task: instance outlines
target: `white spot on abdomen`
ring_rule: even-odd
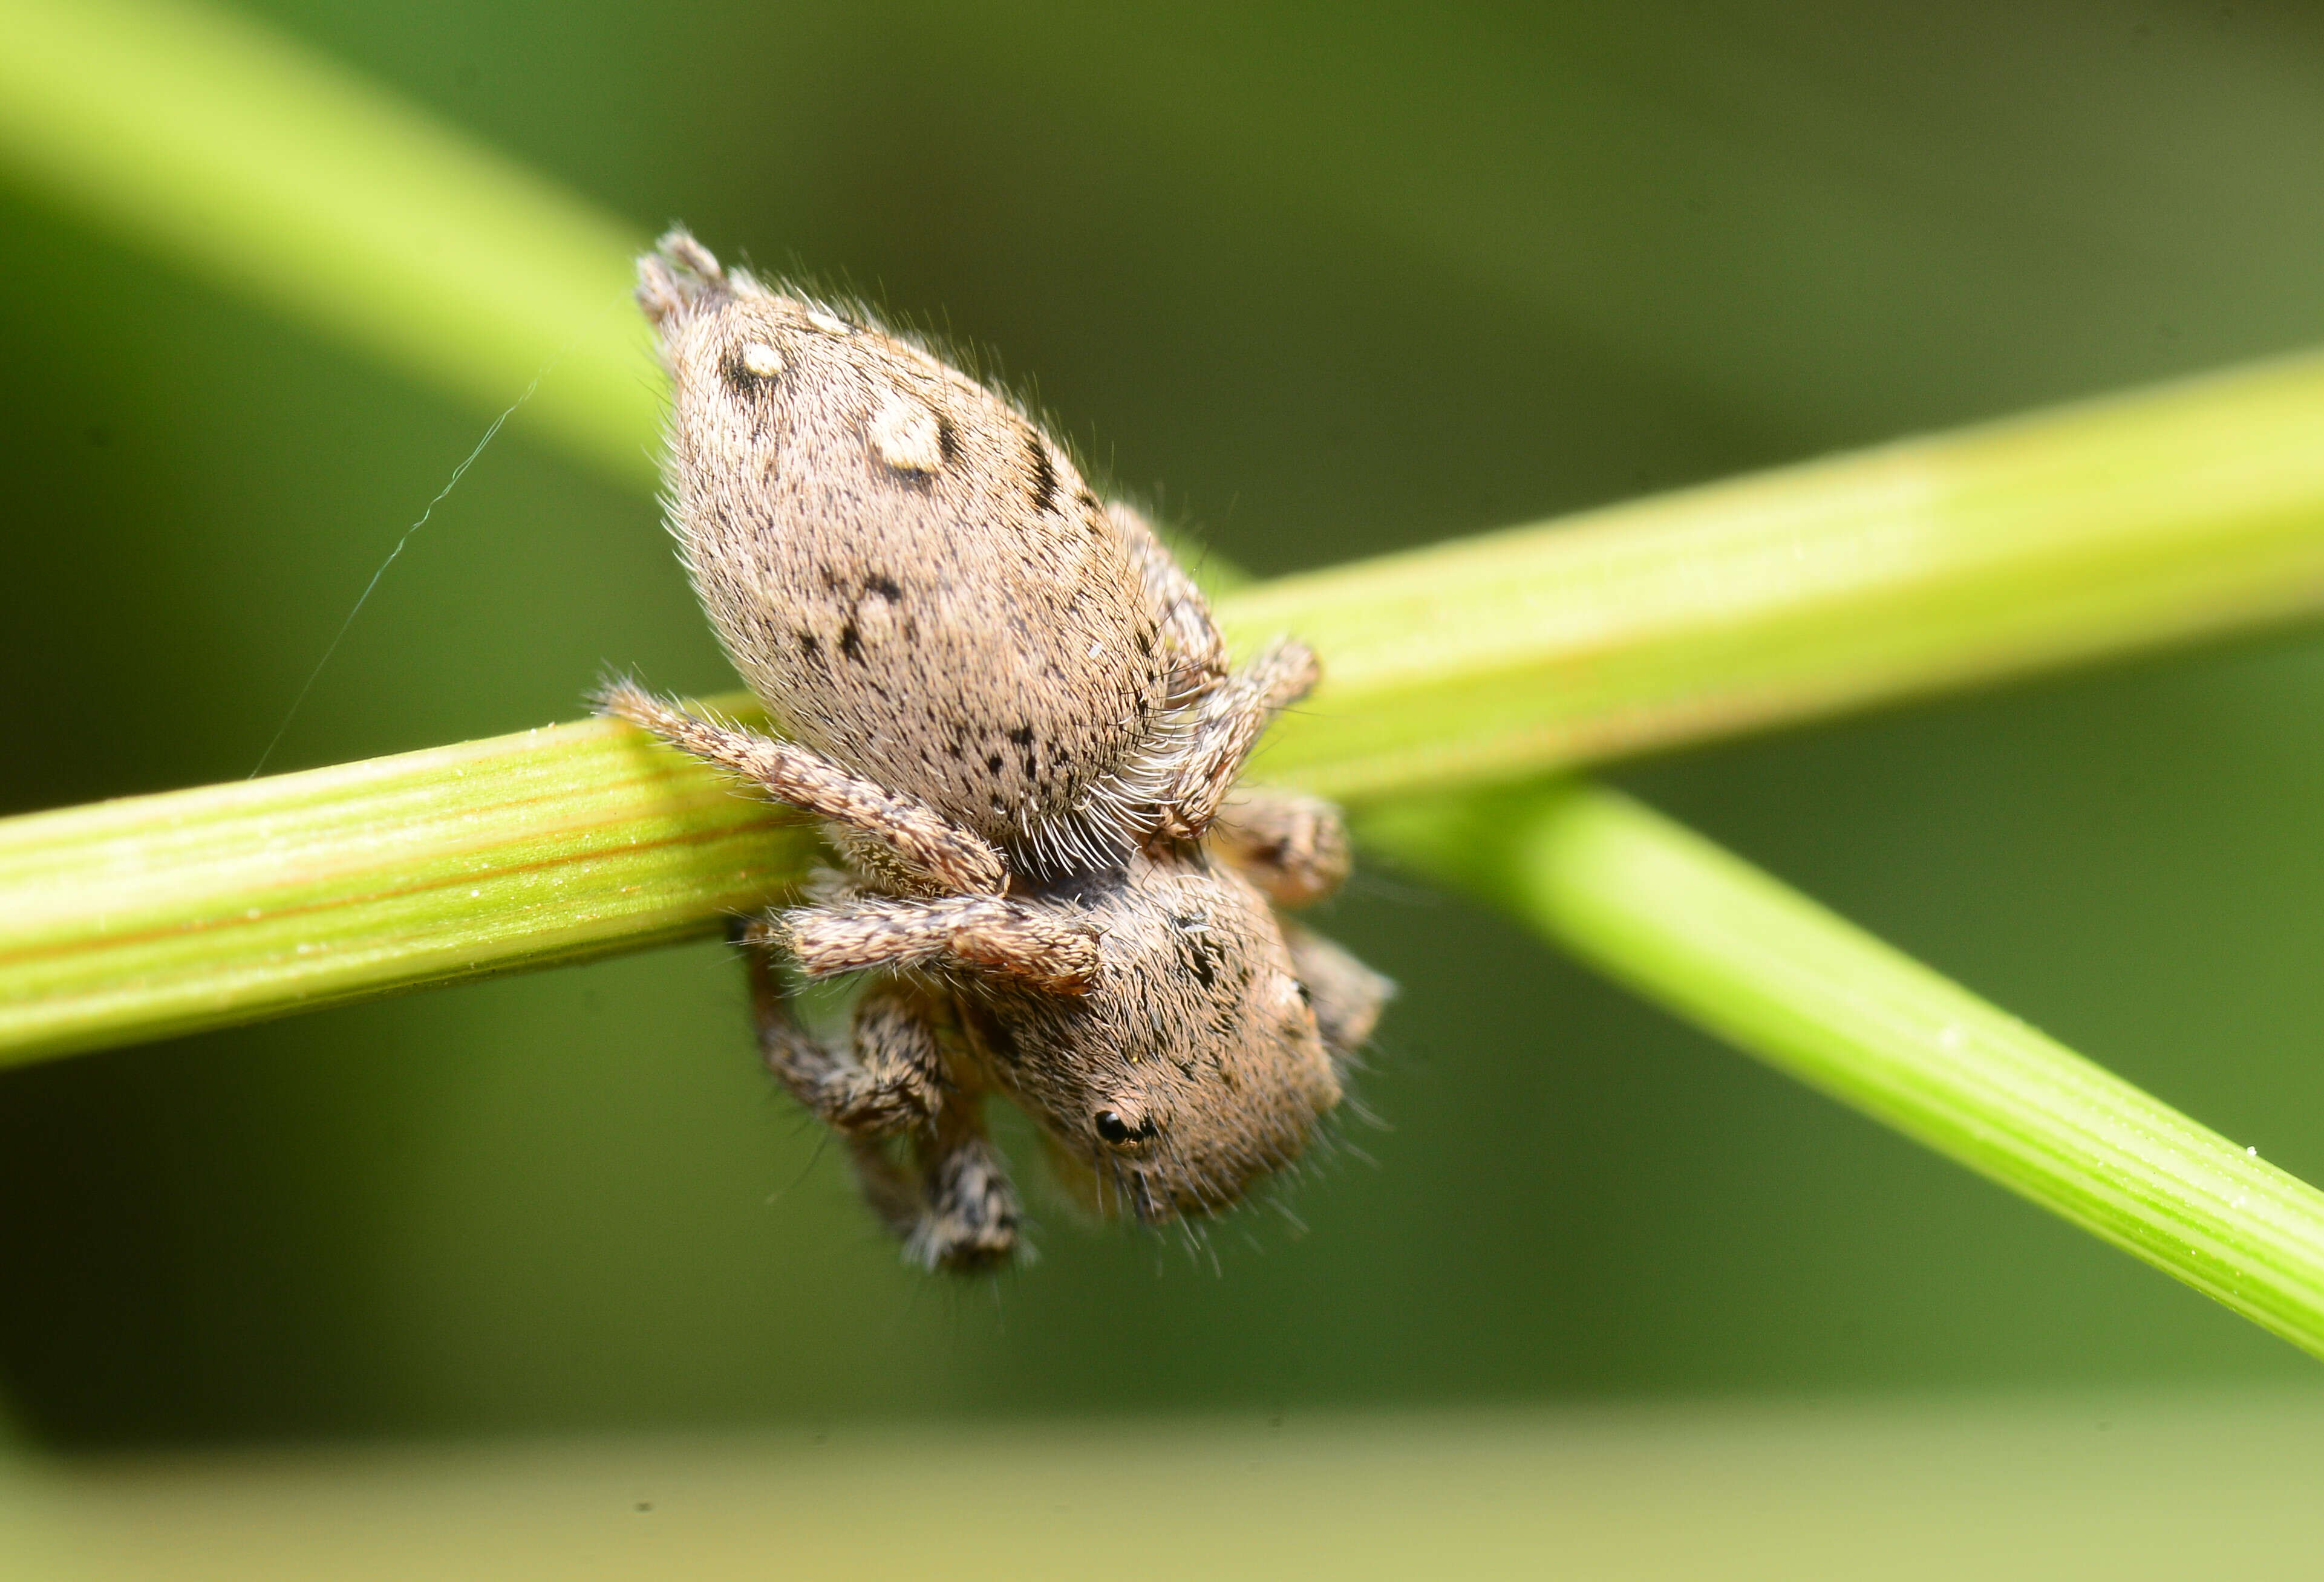
[[[891,392],[871,420],[868,432],[876,453],[886,464],[902,471],[936,472],[942,464],[940,425],[935,413],[924,404],[899,392]]]

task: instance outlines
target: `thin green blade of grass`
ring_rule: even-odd
[[[2239,1147],[1672,821],[1615,792],[1571,783],[1547,788],[1413,801],[1379,811],[1365,824],[1372,842],[1425,871],[1489,897],[1563,947],[1748,1053],[2113,1243],[2313,1355],[2324,1356],[2324,1194]]]
[[[651,487],[658,388],[640,351],[646,338],[627,296],[639,236],[543,179],[296,43],[231,12],[168,0],[0,0],[0,167],[17,181],[168,258],[446,390],[486,414],[506,408],[549,363],[556,364],[516,419],[627,483]]]

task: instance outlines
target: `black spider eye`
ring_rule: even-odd
[[[1156,1127],[1151,1117],[1141,1118],[1134,1127],[1115,1111],[1108,1109],[1096,1112],[1094,1125],[1100,1136],[1107,1142],[1118,1145],[1151,1138],[1155,1134]]]
[[[1295,988],[1302,1004],[1312,1007],[1314,1000],[1312,992],[1306,984],[1302,980],[1295,980]]]

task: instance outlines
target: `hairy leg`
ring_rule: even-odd
[[[931,1130],[951,1089],[936,1029],[939,1010],[929,991],[891,981],[869,985],[856,1004],[848,1050],[835,1050],[799,1024],[770,951],[755,945],[746,952],[754,1016],[762,1061],[792,1095],[825,1124],[853,1139],[875,1139]]]
[[[1322,798],[1277,788],[1249,786],[1232,791],[1220,806],[1204,837],[1210,851],[1245,874],[1276,906],[1301,907],[1336,893],[1351,869],[1351,843],[1338,807]]]
[[[1338,944],[1300,925],[1286,924],[1284,932],[1295,970],[1308,992],[1326,1048],[1335,1062],[1344,1063],[1369,1038],[1386,1003],[1396,993],[1395,982],[1368,967]]]
[[[945,1110],[945,1122],[934,1136],[916,1138],[903,1150],[866,1138],[851,1139],[851,1157],[863,1198],[903,1246],[906,1259],[928,1270],[968,1274],[995,1268],[1014,1255],[1022,1209],[1001,1156],[983,1134],[981,1120],[967,1105],[955,1103]]]
[[[947,1076],[936,1032],[943,1013],[934,991],[899,982],[873,983],[857,1003],[848,1052],[835,1051],[800,1026],[770,951],[756,945],[747,951],[754,1010],[764,1062],[790,1092],[846,1142],[862,1196],[904,1245],[908,1259],[931,1269],[973,1272],[1004,1263],[1014,1252],[1020,1210],[1004,1164],[984,1135],[975,1094],[961,1092]]]
[[[1265,729],[1277,713],[1306,695],[1320,676],[1314,653],[1296,640],[1284,639],[1263,653],[1247,668],[1232,676],[1204,700],[1193,742],[1161,798],[1157,833],[1169,840],[1201,839]]]
[[[623,680],[606,685],[595,697],[598,710],[644,728],[675,747],[755,782],[776,797],[870,837],[890,852],[908,877],[936,893],[998,894],[1006,887],[1007,870],[998,851],[973,832],[961,830],[917,800],[900,796],[850,773],[802,746],[701,719]]]
[[[989,897],[927,899],[864,898],[793,908],[750,926],[745,941],[788,951],[812,977],[872,968],[945,966],[1001,974],[1056,994],[1083,994],[1093,984],[1099,967],[1098,930],[1067,908]]]
[[[1021,1214],[1020,1203],[997,1152],[979,1130],[915,1146],[908,1158],[867,1139],[851,1144],[851,1156],[863,1198],[902,1244],[905,1258],[923,1268],[964,1274],[982,1272],[1008,1262],[1017,1248]]]
[[[919,1154],[919,1214],[905,1238],[905,1255],[927,1267],[970,1274],[996,1266],[1014,1255],[1022,1209],[1004,1163],[978,1124],[950,1129]]]

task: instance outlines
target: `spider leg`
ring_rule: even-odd
[[[1008,874],[1001,855],[982,839],[954,825],[921,802],[889,791],[840,768],[805,747],[691,714],[624,680],[603,687],[595,699],[600,713],[617,716],[652,732],[668,744],[752,781],[780,800],[835,822],[876,843],[916,886],[939,893],[996,894],[1005,888]]]
[[[1245,669],[1231,676],[1202,701],[1193,741],[1160,799],[1157,834],[1171,840],[1197,840],[1205,832],[1262,733],[1277,713],[1306,695],[1320,676],[1314,652],[1294,639],[1284,639],[1265,651]]]
[[[1083,994],[1094,983],[1100,962],[1098,930],[1077,913],[1064,907],[992,897],[963,897],[927,899],[867,898],[788,909],[751,927],[745,939],[789,951],[811,977],[870,968],[946,967],[991,973],[1056,994]]]
[[[1246,875],[1277,906],[1305,906],[1335,893],[1351,871],[1351,853],[1347,830],[1336,806],[1318,797],[1277,788],[1248,786],[1234,790],[1219,807],[1205,837],[1208,849]]]
[[[872,983],[856,1005],[848,1050],[837,1051],[808,1033],[799,1022],[769,949],[752,944],[747,957],[760,1044],[765,1063],[788,1090],[846,1142],[862,1196],[903,1246],[907,1258],[927,1268],[972,1273],[1006,1262],[1015,1250],[1020,1209],[1004,1163],[984,1133],[977,1093],[963,1091],[948,1074],[938,1032],[945,1008],[940,992],[894,980]]]

